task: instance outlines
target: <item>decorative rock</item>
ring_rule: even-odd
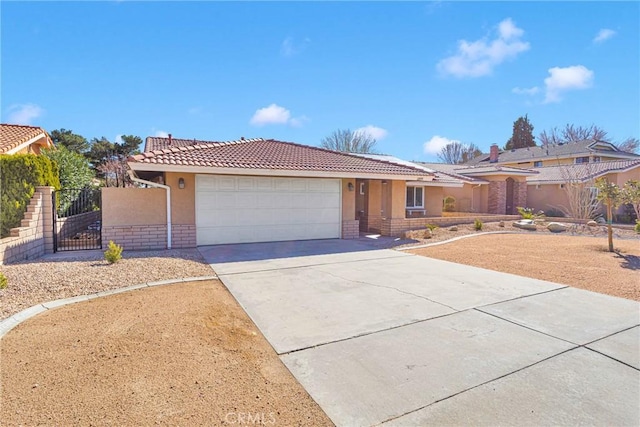
[[[598,226],[598,223],[596,221],[592,220],[589,221],[585,224],[590,227],[594,227]]]
[[[456,226],[451,226],[449,229],[449,231],[458,231],[458,227]]]
[[[504,226],[505,228],[505,224],[504,221],[500,221],[498,224],[498,226],[503,228]]]
[[[533,222],[532,220],[521,220],[513,223],[512,225],[517,228],[528,230],[535,231],[537,227],[536,226]]]
[[[552,232],[563,232],[568,230],[570,226],[569,225],[556,222],[551,222],[547,225],[547,229]]]

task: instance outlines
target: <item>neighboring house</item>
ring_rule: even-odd
[[[508,150],[500,150],[497,145],[491,146],[490,153],[483,154],[469,161],[464,165],[471,166],[478,166],[494,164],[528,169],[565,164],[573,164],[594,163],[617,160],[627,160],[640,159],[638,155],[621,151],[614,145],[608,142],[593,140],[582,140],[573,142]]]
[[[546,167],[535,169],[540,173],[527,179],[528,189],[528,206],[537,210],[546,211],[568,205],[567,193],[564,187],[572,182],[586,184],[593,183],[595,179],[603,177],[621,187],[629,180],[640,180],[640,157],[632,160],[619,160],[585,164],[570,164]],[[593,187],[594,192],[598,191]]]
[[[24,125],[0,124],[0,154],[40,154],[41,148],[52,148],[53,144],[51,139],[46,131],[43,128]]]
[[[154,223],[152,236],[157,236],[163,229],[160,225],[170,214],[171,236],[174,247],[232,243],[333,238],[357,238],[360,230],[392,235],[405,228],[407,183],[423,184],[434,180],[436,175],[424,168],[357,156],[293,143],[261,139],[244,139],[228,142],[212,142],[169,138],[147,138],[144,152],[129,159],[129,165],[139,178],[169,186],[171,199],[168,212],[161,202],[150,200],[114,200],[128,191],[107,191],[103,192],[103,240],[108,241],[111,237],[130,242],[129,247],[150,234],[149,224]],[[153,220],[133,209],[137,202],[145,205]],[[117,215],[111,215],[105,210],[117,205],[122,206]],[[155,211],[149,206],[158,206],[161,211]],[[157,190],[160,197],[165,197],[162,190]]]

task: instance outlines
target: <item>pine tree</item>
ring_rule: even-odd
[[[536,145],[533,134],[534,126],[530,123],[527,114],[523,117],[519,117],[513,124],[513,133],[511,138],[507,142],[504,148],[506,150],[537,146]]]

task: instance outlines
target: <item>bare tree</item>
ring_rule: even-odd
[[[630,153],[637,153],[639,148],[640,148],[640,139],[631,137],[619,143],[615,144],[619,150]]]
[[[113,157],[99,165],[97,168],[103,175],[105,180],[105,185],[108,187],[126,187],[131,185],[131,180],[128,174],[129,167],[124,159]]]
[[[592,179],[584,179],[593,175],[589,165],[584,165],[586,169],[586,174],[583,168],[577,168],[567,165],[560,168],[563,179],[562,186],[567,199],[567,205],[552,206],[561,211],[564,215],[568,217],[585,221],[592,219],[598,215],[600,211],[600,206],[597,197],[598,192],[595,189],[595,181]]]
[[[543,146],[549,144],[555,144],[572,142],[586,140],[596,140],[609,142],[606,131],[595,125],[591,125],[587,127],[581,126],[576,126],[572,124],[568,124],[563,128],[559,130],[556,126],[548,131],[544,131],[539,134],[538,138],[541,142]]]
[[[372,137],[366,132],[358,131],[354,132],[349,129],[342,130],[338,129],[328,136],[322,139],[321,146],[323,148],[337,151],[359,153],[375,153],[376,139]]]
[[[462,164],[482,154],[482,152],[474,143],[463,143],[456,141],[454,141],[443,147],[437,155],[438,158],[441,162],[451,164]]]

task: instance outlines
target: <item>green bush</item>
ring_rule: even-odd
[[[433,231],[438,228],[440,228],[437,225],[433,224],[426,224],[425,227],[431,231]]]
[[[6,289],[8,284],[8,280],[5,275],[1,272],[0,273],[0,289]]]
[[[453,196],[448,196],[444,198],[443,205],[443,211],[448,212],[454,212],[456,207],[456,200]]]
[[[640,234],[640,220],[638,221],[636,221],[636,223],[634,227],[635,232],[639,234]]]
[[[27,209],[28,204],[35,191],[35,186],[52,186],[59,190],[60,186],[57,165],[48,158],[31,154],[18,154],[14,155],[0,155],[0,237],[8,236],[11,228],[18,227]]]
[[[536,213],[533,208],[517,207],[517,212],[521,215],[522,219],[535,219],[544,217],[545,213],[543,211],[539,211]]]
[[[108,248],[104,254],[106,260],[111,264],[115,263],[121,259],[123,250],[122,246],[118,245],[112,241],[109,241]]]
[[[479,219],[475,219],[474,222],[474,229],[477,231],[481,231],[483,227],[483,222]]]

